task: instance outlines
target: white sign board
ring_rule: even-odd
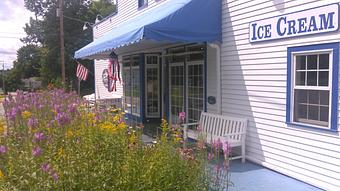
[[[328,32],[337,31],[339,27],[339,4],[332,4],[324,6],[310,9],[297,12],[269,18],[255,21],[249,23],[249,41],[253,43],[254,42],[259,42],[269,40],[279,39],[300,36],[323,33]]]

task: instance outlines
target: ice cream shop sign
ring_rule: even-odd
[[[254,21],[249,23],[249,39],[252,43],[256,42],[293,37],[300,36],[323,33],[328,32],[337,31],[339,27],[339,4],[332,4],[324,6],[310,9],[278,16],[260,20]]]

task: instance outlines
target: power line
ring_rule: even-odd
[[[9,32],[0,32],[0,34],[14,34],[21,35],[25,35],[25,33]]]
[[[20,39],[24,37],[20,37],[8,36],[0,36],[0,38],[9,38]]]

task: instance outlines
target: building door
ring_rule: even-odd
[[[204,110],[204,65],[203,61],[193,61],[187,63],[186,76],[186,113],[187,123],[192,123],[197,122],[199,121],[201,112]]]
[[[159,56],[157,55],[146,55],[145,58],[146,62],[145,67],[145,88],[146,96],[145,94],[146,116],[148,118],[159,118],[160,116],[160,88],[159,67]]]
[[[185,86],[184,77],[184,63],[170,63],[169,66],[169,91],[170,97],[169,101],[170,117],[171,123],[173,124],[177,123],[179,113],[185,111],[184,104],[184,84]]]

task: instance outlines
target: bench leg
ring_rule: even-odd
[[[243,144],[241,149],[242,151],[242,163],[245,163],[245,144]]]

